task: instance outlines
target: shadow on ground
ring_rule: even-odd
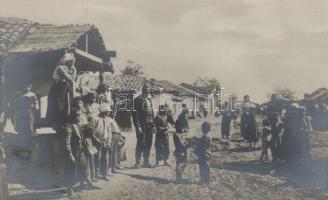
[[[298,188],[323,187],[325,187],[327,183],[327,158],[315,158],[309,163],[292,163],[294,164],[279,163],[273,164],[275,163],[267,162],[263,163],[263,162],[256,160],[218,164],[213,163],[213,168],[223,169],[228,170],[237,171],[243,173],[250,173],[260,175],[270,175],[277,178],[286,179],[286,182],[278,187],[292,186]]]
[[[50,200],[55,199],[62,198],[66,196],[67,196],[64,189],[58,189],[54,190],[51,190],[38,192],[24,193],[25,194],[12,195],[10,198],[10,200]]]

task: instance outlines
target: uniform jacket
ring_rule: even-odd
[[[134,109],[132,115],[135,128],[141,128],[146,125],[153,124],[154,122],[154,114],[152,101],[150,97],[146,97],[141,95],[134,100]]]

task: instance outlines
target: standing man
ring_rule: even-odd
[[[144,167],[148,168],[151,167],[149,160],[150,151],[152,146],[153,134],[155,132],[154,127],[155,129],[154,122],[154,116],[153,105],[151,97],[151,87],[149,83],[145,83],[142,89],[142,94],[134,100],[133,120],[134,126],[136,131],[137,141],[135,156],[136,162],[134,168],[140,168],[140,160],[143,153],[144,161]]]
[[[245,140],[246,138],[247,120],[246,120],[248,115],[251,108],[254,108],[254,106],[250,101],[250,97],[249,95],[245,95],[243,99],[244,100],[241,107],[241,111],[242,111],[241,116],[240,129],[241,135]]]
[[[236,119],[236,115],[235,115],[234,111],[232,111],[231,107],[229,103],[230,102],[226,102],[225,101],[223,110],[221,112],[222,116],[221,127],[221,131],[222,139],[228,139],[230,138],[231,126],[231,122]]]

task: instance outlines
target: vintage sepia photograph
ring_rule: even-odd
[[[70,0],[0,0],[0,200],[304,200],[328,200],[328,0]]]

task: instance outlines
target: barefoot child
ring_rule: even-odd
[[[270,148],[272,134],[271,136],[271,129],[269,120],[265,119],[264,119],[262,123],[263,123],[263,128],[261,140],[262,144],[262,152],[260,157],[260,161],[263,161],[263,159],[268,160],[268,151]]]
[[[202,125],[202,130],[203,136],[198,140],[197,145],[195,152],[198,157],[198,162],[200,175],[200,179],[199,183],[201,184],[208,185],[210,184],[210,162],[212,153],[211,152],[211,146],[212,140],[210,136],[209,137],[209,133],[211,130],[211,125],[209,122],[205,121]]]

